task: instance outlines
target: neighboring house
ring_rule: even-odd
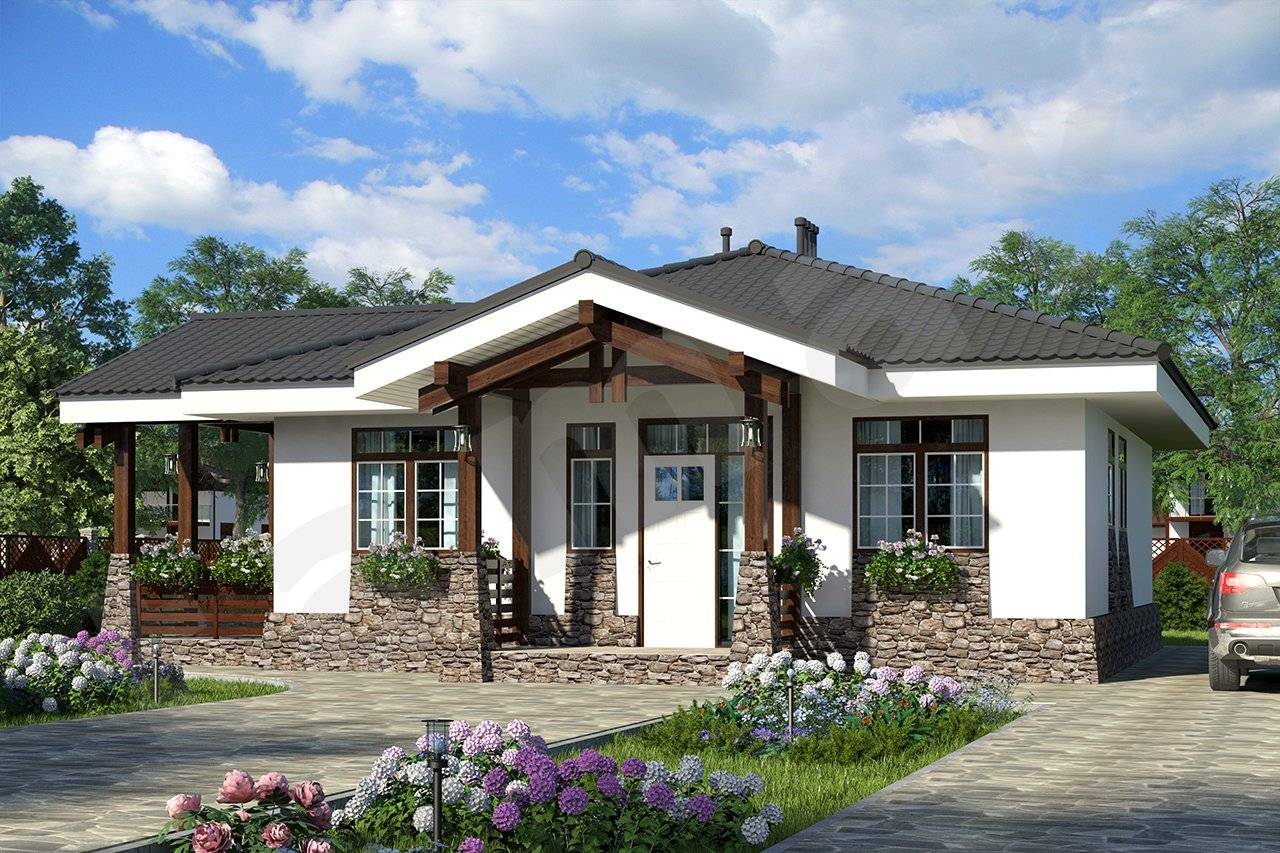
[[[1206,562],[1205,556],[1209,550],[1226,548],[1230,541],[1216,517],[1211,496],[1207,495],[1204,479],[1191,483],[1186,493],[1172,495],[1170,510],[1167,516],[1154,516],[1152,522],[1153,575],[1158,575],[1163,568],[1173,562],[1180,562],[1211,581],[1216,570]]]
[[[197,539],[220,540],[234,535],[238,506],[234,493],[217,489],[202,488],[199,492],[197,515]],[[143,506],[159,508],[167,521],[163,529],[139,530],[142,535],[154,537],[177,532],[178,520],[178,503],[177,488],[162,490],[149,490],[142,493]],[[268,518],[264,514],[243,532],[259,533],[268,531]]]
[[[672,682],[713,680],[730,658],[791,644],[807,652],[868,650],[878,662],[921,662],[946,672],[998,671],[1029,680],[1099,680],[1160,647],[1148,537],[1152,449],[1203,447],[1214,423],[1177,370],[1164,344],[816,258],[816,227],[798,219],[795,253],[760,243],[648,270],[631,270],[590,252],[472,304],[205,315],[60,388],[61,418],[116,449],[117,528],[128,530],[133,422],[205,422],[270,432],[275,605],[261,638],[172,640],[167,647],[183,658],[284,667],[428,669],[446,678]],[[900,539],[910,527],[941,537],[962,567],[960,587],[952,593],[917,595],[869,589],[863,569],[881,539]],[[371,591],[353,569],[367,549],[400,531],[439,551],[444,578],[428,593]],[[793,621],[765,564],[785,532],[799,526],[825,542],[833,571]],[[120,620],[135,619],[123,555],[115,557],[110,611]],[[482,534],[497,538],[505,562],[498,591],[477,553]]]

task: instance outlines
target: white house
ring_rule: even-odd
[[[1098,680],[1159,647],[1159,619],[1151,603],[1151,450],[1203,446],[1214,424],[1173,363],[1167,345],[816,258],[816,227],[799,218],[794,253],[753,242],[709,256],[638,272],[589,253],[472,304],[205,315],[60,388],[61,419],[116,447],[118,499],[129,497],[133,423],[209,422],[271,432],[275,599],[262,638],[183,641],[189,658],[293,666],[432,669],[447,677],[674,681],[710,679],[726,659],[786,643],[810,651],[866,648],[882,662],[923,661],[946,671],[996,671],[1028,679]],[[880,539],[900,539],[910,527],[941,537],[964,571],[955,592],[914,595],[870,588],[862,569]],[[395,531],[437,548],[448,571],[438,590],[390,594],[369,590],[351,569],[366,549]],[[765,560],[796,526],[823,540],[832,570],[821,588],[790,615]],[[491,590],[478,552],[481,533],[496,538],[505,561],[501,590]],[[127,561],[113,561],[124,620]],[[129,500],[118,500],[117,528],[129,530]]]

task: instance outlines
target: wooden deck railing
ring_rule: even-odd
[[[488,584],[495,642],[497,646],[522,644],[525,640],[518,614],[515,575],[510,561],[487,560],[486,564]]]
[[[1180,562],[1186,565],[1194,572],[1212,582],[1216,569],[1205,561],[1205,556],[1210,549],[1228,549],[1231,539],[1223,537],[1200,537],[1198,538],[1156,538],[1152,540],[1152,561],[1153,577],[1171,563]]]
[[[38,536],[25,534],[6,534],[0,537],[0,578],[19,571],[75,574],[89,553],[89,541],[81,537]]]
[[[140,630],[143,636],[180,636],[216,638],[237,637],[260,637],[263,632],[265,616],[272,609],[272,594],[246,593],[208,584],[193,596],[180,593],[159,593],[144,587],[136,591]]]

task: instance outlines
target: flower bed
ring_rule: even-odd
[[[319,782],[309,781],[291,786],[282,772],[267,772],[255,780],[247,773],[239,769],[228,772],[215,800],[222,806],[203,805],[201,795],[188,793],[173,795],[165,805],[170,819],[156,840],[161,841],[170,833],[192,829],[191,834],[172,843],[171,850],[198,853],[223,853],[227,851],[289,850],[301,853],[332,853],[335,849],[325,835],[332,825],[332,811]]]
[[[209,574],[213,581],[236,590],[254,593],[270,591],[273,586],[273,554],[270,534],[252,535],[223,539],[218,556],[210,567]]]
[[[372,587],[388,589],[421,589],[433,583],[439,574],[440,564],[435,554],[420,543],[410,543],[403,533],[394,533],[387,544],[374,544],[359,562],[358,571]]]
[[[159,591],[170,591],[194,594],[204,577],[204,570],[201,560],[192,550],[190,540],[179,542],[176,536],[169,535],[161,542],[150,542],[142,544],[139,555],[131,564],[131,573],[137,584]]]

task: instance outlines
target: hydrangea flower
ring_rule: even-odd
[[[560,762],[558,769],[558,774],[561,779],[565,781],[573,781],[579,778],[583,774],[583,770],[575,759],[570,758]]]
[[[447,777],[442,780],[441,787],[441,797],[444,804],[451,805],[455,805],[462,802],[465,796],[467,788],[457,777]]]
[[[769,661],[769,665],[776,668],[783,668],[791,664],[793,658],[791,652],[784,649],[773,654]]]
[[[625,795],[625,790],[621,782],[615,774],[607,773],[597,777],[597,786],[600,792],[611,799],[622,799]]]
[[[913,685],[919,683],[925,679],[925,670],[920,664],[914,664],[903,672],[902,676],[902,680],[904,684]]]
[[[757,652],[750,658],[750,663],[758,668],[761,668],[768,664],[770,659],[766,653],[762,652]]]
[[[701,782],[704,774],[704,766],[702,760],[694,755],[686,755],[681,760],[674,774],[675,781],[680,785],[690,787]]]
[[[58,704],[55,698],[47,697],[42,702],[42,710],[46,713],[55,713],[58,709]]]
[[[716,770],[711,772],[708,778],[709,785],[714,793],[732,793],[738,788],[738,781],[737,777],[727,771],[721,770]]]
[[[577,815],[582,813],[587,807],[589,800],[588,794],[583,788],[576,786],[568,786],[560,794],[557,801],[558,806],[561,812],[567,815]]]
[[[412,819],[412,826],[419,832],[427,832],[432,831],[434,824],[434,813],[432,805],[424,805],[415,810]]]
[[[521,815],[519,806],[509,801],[503,801],[494,808],[491,821],[496,828],[503,832],[508,832],[516,828],[519,824]]]
[[[931,693],[927,692],[919,696],[918,701],[921,707],[928,709],[933,709],[937,707],[938,703],[937,697]]]
[[[532,732],[528,723],[519,719],[513,719],[507,725],[505,730],[507,737],[518,741],[522,741],[530,736]]]
[[[456,720],[449,723],[447,731],[448,737],[453,743],[461,742],[471,735],[471,729],[469,723],[464,720]]]
[[[742,795],[758,796],[763,793],[765,785],[763,778],[754,772],[748,772],[741,777],[742,787],[747,793]]]
[[[463,759],[458,763],[457,770],[457,776],[465,785],[474,785],[480,782],[483,772],[479,765],[469,760]]]
[[[647,805],[668,813],[674,805],[675,795],[671,788],[663,782],[652,782],[645,787],[643,794],[643,800]]]
[[[477,837],[472,836],[463,840],[458,849],[458,853],[483,853],[484,847],[483,841]]]
[[[865,677],[871,671],[872,667],[869,655],[865,652],[859,651],[855,656],[854,665],[854,669],[856,673]]]
[[[646,783],[662,782],[664,783],[670,781],[670,771],[661,760],[650,760],[646,765],[644,777]]]
[[[483,812],[488,810],[491,800],[488,794],[482,788],[467,788],[464,797],[464,803],[466,808],[473,813]]]
[[[717,804],[714,798],[706,794],[701,793],[693,796],[688,802],[688,810],[699,823],[706,824],[714,815],[717,810]]]
[[[522,780],[514,780],[507,784],[503,794],[518,805],[524,806],[528,804],[530,800],[528,783]]]
[[[499,766],[495,766],[485,773],[482,782],[483,787],[486,792],[492,796],[497,797],[503,796],[510,778],[506,770]]]
[[[782,823],[784,818],[784,814],[782,809],[777,803],[769,803],[761,808],[759,815],[770,825],[778,825]]]
[[[499,757],[499,761],[504,765],[511,767],[515,765],[516,759],[519,753],[519,749],[515,747],[511,747],[504,750]]]
[[[531,800],[536,803],[543,803],[551,801],[557,794],[557,781],[554,774],[544,771],[539,771],[529,777],[529,795]]]
[[[647,764],[641,759],[633,757],[623,761],[621,768],[623,775],[633,778],[641,778],[645,776],[647,771]]]
[[[383,751],[382,756],[384,758],[397,763],[406,758],[406,753],[400,746],[391,746]]]
[[[758,814],[745,819],[742,824],[741,829],[744,839],[749,843],[755,845],[763,844],[767,839],[770,832],[768,822]]]
[[[766,669],[759,674],[758,679],[760,684],[767,687],[773,685],[776,681],[776,671],[770,669]]]

